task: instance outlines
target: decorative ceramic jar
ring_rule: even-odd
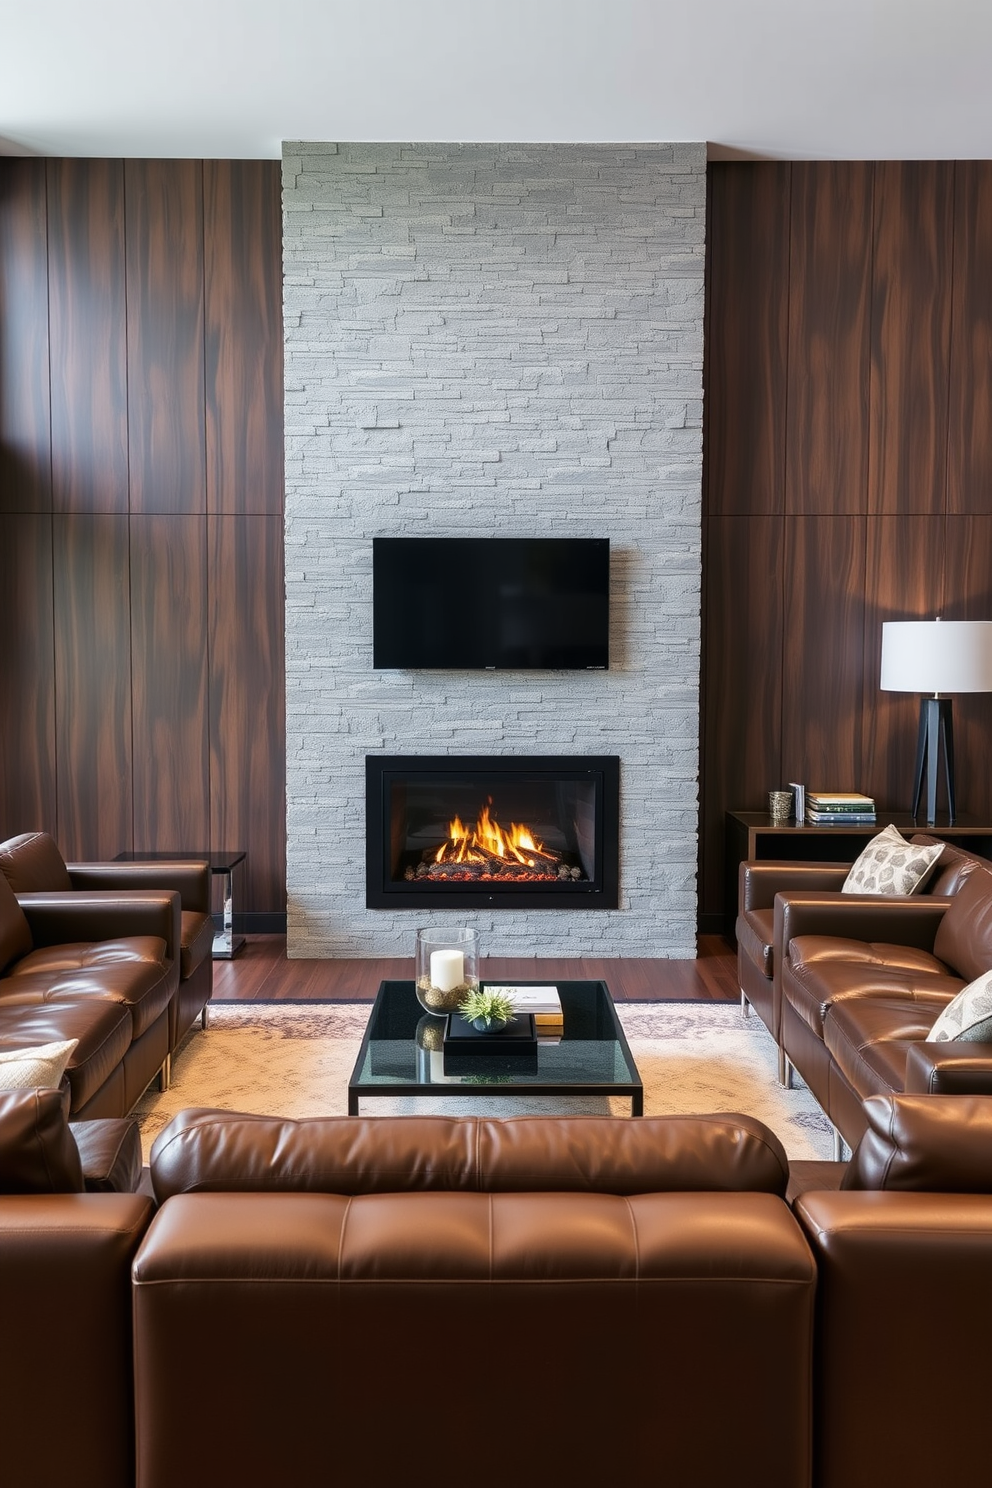
[[[475,929],[426,928],[417,930],[416,947],[415,982],[416,995],[422,1007],[429,1013],[440,1014],[456,1011],[467,994],[479,987],[479,935]]]

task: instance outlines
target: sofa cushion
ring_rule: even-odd
[[[957,972],[964,982],[971,982],[992,968],[992,873],[977,867],[953,899],[941,919],[934,942],[934,953]]]
[[[19,835],[0,844],[0,869],[15,894],[49,891],[66,891],[72,888],[70,877],[64,860],[53,838],[45,832],[34,832]]]
[[[824,1017],[823,1036],[825,1045],[841,1073],[862,1100],[872,1095],[901,1093],[905,1086],[905,1072],[909,1046],[927,1039],[934,1020],[933,1003],[915,1003],[901,995],[852,998],[832,1005]]]
[[[943,849],[943,842],[931,846],[911,843],[904,838],[895,826],[886,827],[868,843],[852,866],[842,887],[843,893],[905,895],[917,892],[923,887]]]
[[[973,1042],[992,1042],[992,972],[988,972],[966,986],[940,1014],[929,1035],[929,1042],[939,1042],[958,1040]]]
[[[820,937],[799,937],[792,943],[782,982],[783,995],[799,1016],[818,1037],[823,1037],[825,1019],[829,1008],[841,1002],[873,997],[902,998],[909,1003],[925,1004],[930,1021],[953,999],[960,987],[960,979],[951,975],[937,963],[902,966],[881,961],[834,960],[826,954],[820,959],[807,959],[800,953],[792,960],[791,950],[802,950],[808,942],[820,941]]]
[[[80,1155],[67,1123],[63,1098],[59,1090],[33,1088],[0,1093],[0,1194],[82,1192],[84,1185]]]
[[[6,1049],[25,1048],[59,1040],[77,1039],[79,1044],[71,1056],[66,1073],[70,1087],[72,1111],[80,1110],[101,1088],[124,1058],[131,1043],[131,1017],[129,1009],[121,1003],[108,998],[93,997],[65,998],[48,1003],[41,992],[18,989],[8,995],[12,982],[0,982],[0,1046]]]
[[[0,987],[1,995],[23,995],[30,992],[46,1004],[89,997],[116,1001],[127,1005],[132,1019],[132,1038],[138,1039],[167,1008],[175,986],[176,974],[164,959],[164,942],[155,937],[135,937],[131,940],[40,948],[21,960]]]
[[[78,1043],[78,1039],[68,1039],[35,1046],[0,1049],[0,1091],[15,1091],[39,1087],[57,1090]]]
[[[28,922],[6,878],[0,875],[0,976],[9,967],[32,949],[33,941]]]
[[[871,1097],[863,1103],[867,1127],[841,1180],[842,1189],[992,1193],[992,1098],[984,1096],[895,1095]]]

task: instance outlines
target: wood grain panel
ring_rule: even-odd
[[[867,552],[864,697],[865,729],[865,789],[876,796],[878,802],[894,810],[910,811],[919,711],[919,696],[883,691],[879,688],[882,626],[886,620],[932,619],[944,612],[944,518],[937,516],[870,517],[867,526]]]
[[[724,894],[724,812],[730,809],[759,809],[767,803],[767,792],[786,780],[782,755],[782,530],[780,518],[759,516],[706,519],[704,530],[703,698],[700,893],[702,914],[721,918]]]
[[[796,163],[792,167],[788,386],[786,448],[785,509],[790,514],[823,515],[866,512],[867,500],[871,250],[873,166],[862,162]]]
[[[131,803],[131,718],[128,519],[124,516],[67,514],[53,517],[55,644],[57,709],[58,841],[68,859],[110,857],[132,846]]]
[[[204,170],[205,341],[207,472],[207,505],[209,512],[281,513],[283,509],[283,364],[281,290],[281,194],[279,161],[205,161]]]
[[[246,849],[245,886],[239,907],[249,912],[284,912],[286,904],[285,847],[285,707],[282,519],[278,516],[208,517],[209,631],[210,645],[211,847]]]
[[[131,511],[146,514],[205,513],[205,452],[203,346],[203,258],[202,163],[197,161],[125,161],[128,367],[128,413]]]
[[[778,512],[783,510],[789,253],[789,164],[715,164],[708,168],[709,192],[704,485],[705,510],[713,516]]]
[[[866,790],[862,756],[863,647],[865,615],[865,520],[849,517],[795,517],[784,520],[784,600],[782,765],[785,779],[803,781],[810,789]]]
[[[3,660],[0,666],[0,717],[4,722],[0,760],[0,840],[27,830],[45,830],[57,834],[55,746],[55,688],[53,622],[52,525],[50,514],[0,514],[0,630],[3,636]]]
[[[948,513],[978,514],[988,509],[992,482],[992,246],[992,161],[969,161],[955,164],[953,281],[954,285],[951,336],[947,500]]]
[[[125,312],[124,181],[122,161],[68,159],[48,162],[49,284],[51,326],[52,477],[54,510],[96,513],[128,511],[127,358]]]
[[[51,510],[51,451],[49,387],[48,304],[46,249],[46,161],[38,159],[0,159],[0,511],[21,512]]]
[[[941,513],[945,511],[953,210],[953,166],[946,162],[887,162],[875,166],[874,251],[872,302],[872,368],[870,414],[869,510],[880,514]]]
[[[944,543],[946,572],[943,617],[952,620],[992,620],[992,514],[972,516],[948,516],[945,526]],[[992,771],[989,767],[989,742],[992,738],[992,694],[957,694],[953,699],[957,812],[992,822]]]
[[[133,674],[134,796],[134,850],[139,851],[198,850],[209,844],[209,766],[207,686],[206,519],[197,517],[131,516],[131,615]]]

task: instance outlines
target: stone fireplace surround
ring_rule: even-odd
[[[456,918],[481,930],[484,955],[689,957],[695,955],[705,146],[306,144],[284,149],[288,942],[290,956],[411,956],[416,925],[452,918],[432,910],[368,909],[365,902],[364,760],[369,753],[620,756],[620,896],[617,910],[463,910]],[[565,535],[611,538],[611,668],[606,673],[375,673],[371,656],[371,537],[378,535]]]

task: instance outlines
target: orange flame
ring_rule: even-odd
[[[484,854],[471,849],[484,849],[485,853],[504,859],[512,859],[526,867],[536,867],[536,858],[551,859],[553,855],[545,851],[543,845],[526,825],[511,822],[509,831],[504,830],[489,810],[493,803],[491,796],[486,805],[481,809],[474,828],[470,829],[456,816],[449,824],[449,839],[438,848],[434,861],[482,863],[486,860]]]

